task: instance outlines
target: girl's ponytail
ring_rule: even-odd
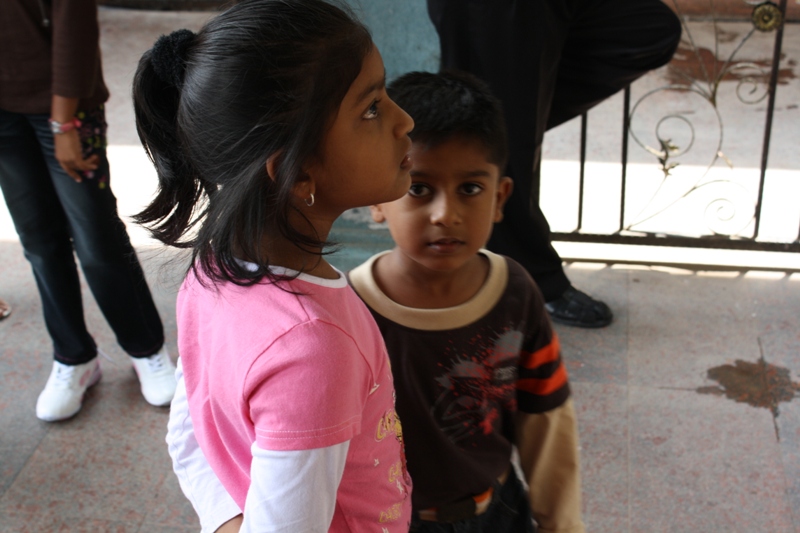
[[[183,29],[159,38],[153,47],[142,56],[135,75],[133,85],[133,99],[138,133],[147,153],[157,170],[159,181],[156,198],[143,210],[133,217],[136,222],[146,226],[152,236],[165,244],[178,247],[193,247],[194,239],[180,240],[203,215],[193,218],[196,205],[203,192],[212,193],[215,187],[200,179],[185,152],[178,123],[178,113],[186,66],[187,54],[196,36],[192,31]]]

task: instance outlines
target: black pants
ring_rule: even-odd
[[[484,514],[457,522],[451,523],[440,523],[421,520],[415,515],[412,519],[409,532],[414,533],[535,533],[537,529],[534,522],[527,492],[512,468],[507,480],[495,495],[491,504]]]
[[[488,247],[495,252],[510,256],[522,264],[538,283],[547,301],[557,299],[570,285],[563,270],[561,259],[550,243],[550,227],[539,206],[541,147],[545,131],[577,116],[628,85],[643,74],[668,63],[680,41],[681,22],[661,0],[427,0],[429,14],[440,38],[442,67],[463,70],[482,78],[502,101],[509,134],[510,159],[507,172],[515,181],[515,189],[506,207],[504,220],[496,225]]]
[[[61,168],[54,155],[54,140],[47,121],[49,115],[26,115],[0,110],[0,186],[26,256],[31,265],[41,298],[45,323],[53,342],[55,360],[68,365],[84,364],[96,356],[97,349],[84,321],[80,284],[74,256],[77,252],[87,283],[123,350],[135,357],[145,357],[157,353],[164,342],[162,324],[143,273],[123,223],[118,216],[116,200],[110,188],[108,165],[105,149],[105,122],[102,108],[81,116],[80,134],[85,157],[95,153],[100,156],[99,169],[87,174],[81,183],[77,183]]]

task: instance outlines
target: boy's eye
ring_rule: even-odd
[[[462,193],[469,196],[473,196],[478,194],[484,189],[481,185],[474,183],[464,183],[460,188]]]
[[[412,183],[409,189],[408,194],[413,197],[420,197],[425,195],[429,193],[429,189],[426,185],[419,183]]]
[[[378,104],[380,103],[380,99],[375,99],[372,103],[363,116],[364,119],[372,119],[376,118],[379,114]]]

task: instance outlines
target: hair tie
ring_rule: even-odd
[[[187,29],[182,29],[160,37],[153,46],[151,52],[151,61],[156,75],[164,82],[178,88],[182,88],[186,62],[186,50],[191,44],[196,34]]]

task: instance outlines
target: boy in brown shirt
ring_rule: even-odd
[[[351,284],[370,309],[385,339],[392,364],[397,394],[397,411],[403,421],[408,468],[414,484],[412,495],[414,514],[411,531],[434,532],[480,531],[493,533],[535,531],[535,521],[541,532],[582,533],[576,420],[557,337],[551,326],[540,291],[525,270],[514,261],[483,249],[513,187],[510,179],[501,175],[508,154],[500,105],[481,82],[466,74],[436,73],[410,73],[391,83],[388,94],[416,120],[411,136],[412,184],[407,195],[394,202],[371,207],[376,222],[386,222],[397,246],[390,251],[378,254],[350,273]],[[524,477],[530,489],[526,492],[511,463],[513,445],[518,448]]]

